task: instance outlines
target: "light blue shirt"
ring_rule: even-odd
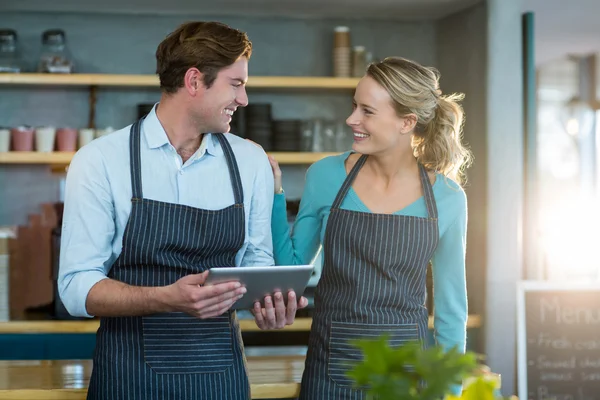
[[[70,165],[66,181],[58,283],[59,294],[70,315],[89,317],[85,305],[88,293],[96,283],[106,278],[111,267],[121,252],[123,235],[130,215],[132,191],[131,187],[129,146],[130,130],[130,126],[97,139],[80,149],[75,155]],[[141,128],[142,189],[144,198],[212,210],[222,209],[234,204],[234,195],[225,156],[217,138],[210,134],[205,134],[200,147],[192,157],[184,163],[171,144],[155,112],[156,105],[143,122]],[[245,242],[236,257],[236,266],[274,265],[271,229],[271,216],[273,201],[273,175],[265,152],[259,147],[232,134],[225,134],[236,157],[243,187],[245,218]]]

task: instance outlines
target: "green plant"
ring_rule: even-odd
[[[438,400],[450,393],[453,385],[460,385],[463,379],[474,372],[477,366],[475,353],[468,352],[464,354],[454,349],[445,352],[439,345],[423,349],[420,342],[410,342],[395,348],[389,347],[389,337],[384,335],[374,340],[358,340],[352,342],[363,352],[363,360],[347,373],[354,381],[357,387],[365,387],[370,397],[382,400]],[[477,397],[478,400],[487,399],[484,397]]]
[[[486,379],[484,376],[478,376],[471,381],[467,386],[463,392],[461,396],[448,396],[446,400],[496,400],[501,399],[494,394],[497,389],[497,383],[494,381]]]

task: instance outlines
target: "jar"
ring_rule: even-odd
[[[353,48],[352,71],[352,77],[361,77],[365,74],[367,67],[367,57],[366,50],[364,46],[356,46]]]
[[[17,39],[17,34],[14,30],[4,29],[0,31],[0,73],[18,73],[22,72],[22,63],[19,55]]]
[[[38,66],[38,72],[47,73],[73,73],[73,64],[70,52],[66,44],[66,39],[64,31],[56,29],[45,31],[42,35],[42,49]]]

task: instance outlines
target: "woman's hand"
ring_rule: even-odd
[[[270,162],[273,173],[274,179],[274,193],[277,194],[282,192],[282,172],[277,161],[276,162],[275,158],[270,155],[268,155],[269,161]]]

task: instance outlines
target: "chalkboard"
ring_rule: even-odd
[[[570,284],[528,281],[519,283],[518,298],[518,367],[519,399],[524,400],[600,400],[600,283],[592,284]]]

